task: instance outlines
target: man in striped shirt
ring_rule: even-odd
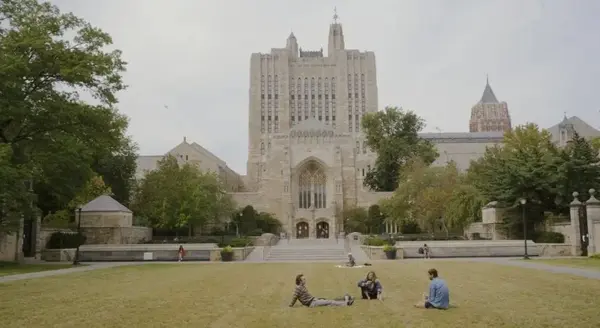
[[[346,294],[343,300],[330,300],[326,299],[316,298],[311,295],[306,287],[306,280],[303,274],[296,275],[295,283],[296,285],[293,296],[292,301],[289,306],[292,307],[295,305],[296,301],[298,301],[303,305],[308,307],[331,306],[348,306],[353,304],[354,300],[352,297]]]

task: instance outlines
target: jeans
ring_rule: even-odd
[[[347,302],[345,301],[332,300],[324,299],[314,299],[309,306],[310,307],[332,306],[347,306]]]

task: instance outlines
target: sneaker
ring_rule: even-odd
[[[354,302],[354,298],[349,295],[346,294],[345,297],[346,301],[348,306],[352,305]]]

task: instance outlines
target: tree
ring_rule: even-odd
[[[365,185],[376,191],[394,191],[398,186],[399,173],[411,158],[419,157],[429,166],[438,156],[432,143],[419,137],[418,133],[424,128],[424,121],[413,112],[394,107],[386,107],[384,111],[366,114],[363,118],[361,125],[366,138],[366,143],[371,150],[377,153],[377,159],[374,167],[367,174],[364,181]]]
[[[369,233],[368,224],[368,213],[366,209],[359,207],[353,207],[344,210],[343,215],[345,219],[344,226],[346,233],[359,232],[365,234]]]
[[[258,229],[261,229],[262,233],[277,233],[281,227],[281,223],[273,214],[265,212],[259,212],[257,222]]]
[[[366,223],[367,227],[369,233],[379,233],[383,232],[382,230],[382,226],[384,223],[385,216],[383,214],[378,204],[372,204],[368,209],[368,214]]]
[[[55,225],[60,225],[64,226],[71,222],[73,222],[75,218],[74,214],[78,207],[82,206],[102,195],[111,195],[112,193],[111,188],[105,185],[102,176],[95,175],[90,179],[74,198],[70,201],[65,209],[60,210],[55,213],[50,214],[44,217],[44,222],[51,223]]]
[[[382,204],[388,213],[400,224],[405,224],[407,220],[414,220],[419,223],[420,227],[433,231],[435,224],[440,223],[440,219],[444,220],[443,224],[461,226],[471,218],[467,217],[455,217],[455,210],[449,210],[450,206],[458,196],[457,192],[464,183],[464,177],[458,170],[455,163],[451,162],[443,167],[429,167],[421,158],[415,158],[409,162],[400,175],[400,180],[402,187],[397,189],[390,199],[383,201]]]
[[[585,139],[575,132],[571,140],[564,148],[560,150],[559,169],[557,173],[561,178],[557,189],[558,198],[557,203],[561,206],[562,212],[568,213],[568,205],[572,199],[572,194],[575,190],[581,195],[581,199],[585,200],[589,198],[589,188],[599,189],[600,185],[600,161],[598,149],[594,147],[593,142]]]
[[[552,142],[550,134],[545,130],[541,130],[534,123],[516,127],[517,128],[505,134],[503,147],[488,148],[483,156],[472,163],[468,173],[470,180],[487,201],[497,201],[500,207],[516,207],[520,198],[527,198],[527,215],[529,224],[533,226],[544,219],[544,210],[556,210],[557,185],[563,180],[558,172],[560,165],[559,151]],[[522,231],[522,227],[520,215],[506,215],[504,222],[507,228],[513,231]]]
[[[137,145],[129,138],[123,138],[118,146],[114,149],[103,154],[98,154],[91,168],[100,175],[113,192],[113,198],[125,206],[129,206],[131,196],[134,190],[135,180],[137,152]]]
[[[127,119],[116,111],[116,94],[125,89],[121,75],[126,69],[119,50],[107,51],[103,49],[113,42],[109,35],[70,13],[61,13],[56,6],[34,0],[5,0],[0,3],[0,98],[0,145],[8,145],[11,149],[10,164],[25,171],[25,180],[32,181],[38,204],[44,214],[64,208],[94,174],[92,167],[95,155],[117,150],[123,139],[127,126]],[[81,92],[91,95],[95,100],[93,104],[82,100]]]
[[[153,227],[168,229],[175,229],[187,227],[190,237],[194,232],[194,228],[202,229],[206,225],[220,221],[222,218],[230,216],[233,209],[233,202],[216,175],[211,172],[202,172],[194,165],[189,164],[179,165],[176,158],[172,156],[168,156],[159,162],[158,169],[147,173],[138,186],[132,205],[132,209],[141,216],[147,218]]]
[[[26,171],[23,167],[11,164],[12,151],[9,146],[0,144],[0,241],[4,234],[18,231],[18,226],[23,209],[27,208],[27,204],[32,201],[31,196],[23,182],[27,176]]]

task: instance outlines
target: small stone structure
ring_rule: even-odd
[[[600,252],[600,201],[595,196],[596,192],[593,188],[589,190],[590,198],[584,203],[578,200],[579,192],[573,192],[574,200],[570,203],[571,233],[571,237],[572,255],[592,255]],[[584,206],[586,218],[581,217],[579,209]]]
[[[79,213],[76,213],[76,222],[81,219],[81,232],[86,236],[86,244],[135,244],[152,239],[152,229],[147,227],[133,226],[133,215],[132,211],[109,196],[104,195],[96,198],[81,208],[81,218],[79,217]]]

